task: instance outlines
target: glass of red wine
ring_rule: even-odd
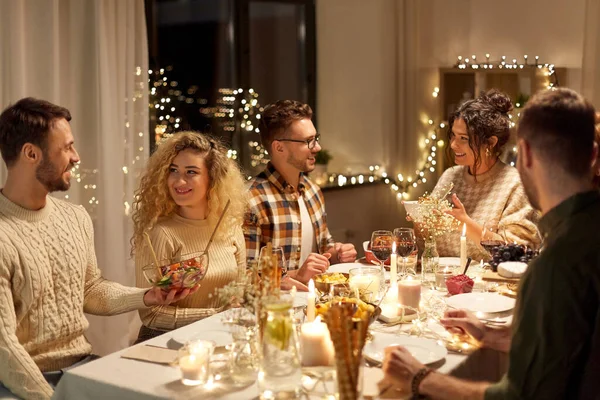
[[[490,255],[494,247],[501,246],[506,244],[506,238],[504,228],[500,222],[496,219],[490,219],[483,224],[480,244]]]
[[[371,250],[376,259],[380,262],[382,269],[385,262],[390,256],[392,251],[392,242],[393,244],[392,232],[387,230],[377,230],[372,233],[371,242]]]
[[[407,271],[407,265],[408,257],[413,253],[416,248],[416,239],[415,234],[413,228],[396,228],[393,233],[394,239],[396,243],[396,252],[403,260],[402,275],[406,275]]]
[[[384,273],[385,269],[384,264],[386,260],[390,257],[392,250],[393,239],[392,232],[388,230],[377,230],[372,233],[371,240],[371,250],[376,259],[380,262],[381,271],[380,284],[380,292],[384,294],[385,288],[385,282]]]

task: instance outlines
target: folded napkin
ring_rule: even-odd
[[[131,359],[155,363],[169,365],[177,362],[178,354],[176,350],[148,345],[138,345],[130,348],[124,352],[121,356],[123,358]]]

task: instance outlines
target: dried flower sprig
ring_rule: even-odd
[[[418,201],[420,208],[420,218],[418,226],[419,231],[422,237],[426,239],[434,239],[437,237],[456,230],[459,226],[460,222],[447,212],[452,210],[452,204],[446,199],[453,187],[453,183],[450,183],[448,186],[433,194],[425,193]]]

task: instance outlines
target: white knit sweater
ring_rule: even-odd
[[[447,169],[437,183],[432,193],[436,193],[447,187],[451,181],[454,185],[452,192],[456,194],[464,206],[469,217],[481,225],[490,219],[495,219],[505,226],[506,238],[510,243],[514,242],[531,246],[538,246],[541,240],[536,225],[539,219],[539,214],[530,205],[522,185],[518,172],[515,168],[498,161],[491,169],[483,174],[477,175],[476,179],[468,172],[468,168],[464,166],[457,166]],[[456,231],[437,238],[436,243],[440,256],[460,256],[460,232]],[[489,260],[489,255],[481,245],[468,239],[467,244],[467,254],[476,262],[482,259]]]
[[[209,267],[198,291],[192,295],[176,303],[166,306],[158,306],[138,311],[144,325],[152,329],[167,330],[175,329],[212,315],[222,310],[225,305],[219,302],[216,290],[235,280],[239,272],[245,270],[246,262],[246,253],[244,237],[240,226],[225,239],[215,240],[209,251]],[[177,255],[183,255],[203,251],[209,241],[212,231],[206,220],[190,220],[173,213],[172,216],[162,219],[149,233],[150,238],[158,259],[163,260],[171,259]],[[153,257],[147,245],[142,245],[136,252],[136,279],[138,287],[146,287],[150,286],[143,273],[143,267],[153,262]]]
[[[98,315],[113,315],[145,307],[143,300],[145,290],[126,287],[103,279],[96,263],[92,222],[84,208],[48,196],[46,206],[38,211],[27,210],[12,202],[0,193],[0,381],[18,396],[29,399],[49,399],[54,392],[44,379],[42,372],[58,370],[71,365],[91,352],[91,346],[84,335],[89,324],[83,312]]]

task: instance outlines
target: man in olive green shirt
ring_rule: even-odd
[[[529,202],[543,213],[539,228],[544,235],[544,250],[530,265],[521,283],[512,327],[488,328],[470,313],[461,310],[449,312],[442,322],[447,329],[467,332],[482,343],[483,347],[509,352],[509,370],[499,383],[470,382],[432,372],[417,361],[403,348],[387,349],[383,368],[387,378],[411,388],[413,395],[423,394],[436,399],[600,399],[600,233],[600,192],[592,188],[592,165],[598,150],[594,143],[594,107],[571,89],[540,92],[532,97],[522,113],[518,130],[518,167]]]

